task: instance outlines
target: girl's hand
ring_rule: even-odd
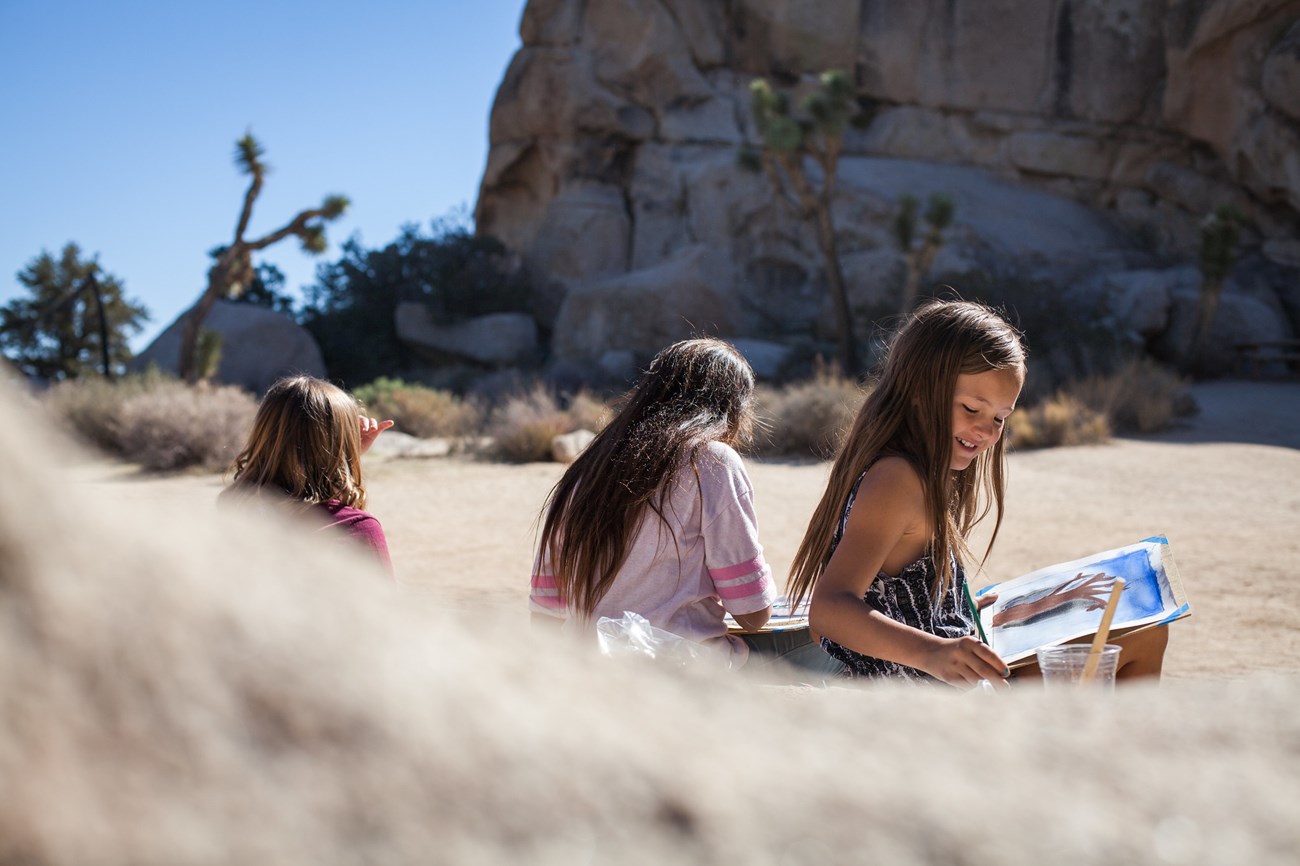
[[[378,421],[372,417],[360,416],[360,451],[364,454],[371,446],[380,433],[394,426],[395,422],[392,420]]]
[[[951,639],[938,639],[928,653],[924,664],[919,666],[925,672],[950,685],[961,687],[976,687],[981,680],[988,680],[996,687],[1008,687],[1004,680],[1010,672],[1006,664],[987,646],[974,637],[963,637]]]

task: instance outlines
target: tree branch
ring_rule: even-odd
[[[315,218],[322,218],[324,214],[324,208],[313,208],[301,212],[282,228],[259,239],[245,244],[250,251],[260,250],[281,240],[292,235],[300,235],[305,228],[308,221]]]
[[[234,237],[234,245],[239,245],[248,226],[255,200],[260,193],[260,189],[263,181],[262,171],[256,170],[253,173],[253,179],[246,193],[243,206]]]

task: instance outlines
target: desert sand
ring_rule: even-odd
[[[1006,512],[997,541],[975,585],[997,582],[1046,566],[1163,534],[1167,536],[1192,607],[1192,616],[1173,625],[1165,669],[1167,678],[1232,677],[1255,672],[1300,672],[1300,587],[1294,572],[1300,559],[1300,382],[1218,381],[1192,386],[1200,411],[1167,433],[1144,438],[1118,438],[1107,444],[1011,454]],[[402,587],[438,605],[472,614],[488,614],[523,628],[527,621],[526,598],[538,512],[563,468],[557,464],[502,465],[460,457],[367,460],[369,508],[383,522]],[[766,556],[782,582],[825,480],[829,463],[748,460]],[[210,507],[224,481],[216,475],[144,476],[127,466],[99,463],[81,467],[76,475],[84,484],[111,485],[115,496],[203,510]],[[977,533],[975,551],[984,552],[989,526]]]

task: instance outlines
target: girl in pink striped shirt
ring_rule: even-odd
[[[720,650],[735,667],[745,663],[749,650],[744,640],[728,633],[723,614],[729,613],[745,630],[756,631],[767,622],[777,591],[758,539],[751,483],[735,447],[747,443],[752,426],[753,372],[743,357],[731,345],[711,338],[676,343],[661,352],[625,400],[623,408],[562,476],[547,501],[529,599],[534,620],[565,621],[570,629],[588,630],[602,617],[620,618],[626,610],[642,615],[655,627]]]

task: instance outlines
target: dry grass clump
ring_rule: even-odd
[[[584,429],[596,433],[600,433],[613,417],[614,412],[608,403],[586,390],[580,390],[569,399],[566,411],[575,430]]]
[[[1167,429],[1176,418],[1192,414],[1195,410],[1195,404],[1188,390],[1188,381],[1176,373],[1148,358],[1139,358],[1130,361],[1111,374],[1091,376],[1072,383],[1067,388],[1068,393],[1083,404],[1106,415],[1114,432],[1126,434],[1148,434]]]
[[[48,412],[81,439],[112,455],[154,471],[199,467],[218,470],[228,465],[242,445],[256,411],[256,400],[237,387],[200,384],[194,387],[156,373],[110,381],[96,377],[63,382],[50,389],[44,400]]]
[[[809,456],[824,460],[833,455],[850,426],[867,393],[860,385],[833,370],[819,370],[812,379],[775,388],[759,387],[756,396],[756,412],[761,428],[755,436],[755,451],[766,456]]]
[[[1018,411],[1010,417],[1009,424],[1012,446],[1020,449],[1090,444],[1106,441],[1113,434],[1151,434],[1168,428],[1175,418],[1193,413],[1196,408],[1185,379],[1148,358],[1137,358],[1108,374],[1100,374],[1069,382],[1052,397],[1027,410]]]
[[[488,451],[489,456],[508,462],[534,462],[551,460],[551,443],[554,437],[574,429],[570,416],[559,405],[553,392],[539,383],[527,391],[506,397],[490,414],[486,432],[493,442]]]
[[[420,438],[439,437],[458,438],[473,435],[483,426],[483,412],[476,403],[462,399],[451,392],[405,382],[400,379],[382,377],[356,390],[355,396],[366,408],[367,413],[381,418],[394,420],[397,430]]]
[[[43,404],[48,412],[59,424],[69,430],[81,441],[113,455],[120,455],[120,408],[123,402],[159,386],[165,378],[155,372],[111,380],[95,377],[66,380],[53,385],[44,395]]]
[[[174,380],[164,380],[157,386],[123,401],[119,413],[118,452],[126,459],[152,471],[169,470],[197,467],[214,470],[228,466],[242,447],[256,413],[257,403],[248,393],[236,387],[201,384],[191,387]]]
[[[1058,391],[1057,395],[1042,401],[1031,408],[1015,411],[1008,419],[1008,433],[1011,446],[1016,449],[1025,449],[1095,444],[1107,441],[1111,434],[1110,422],[1105,415],[1089,407],[1065,391]]]

